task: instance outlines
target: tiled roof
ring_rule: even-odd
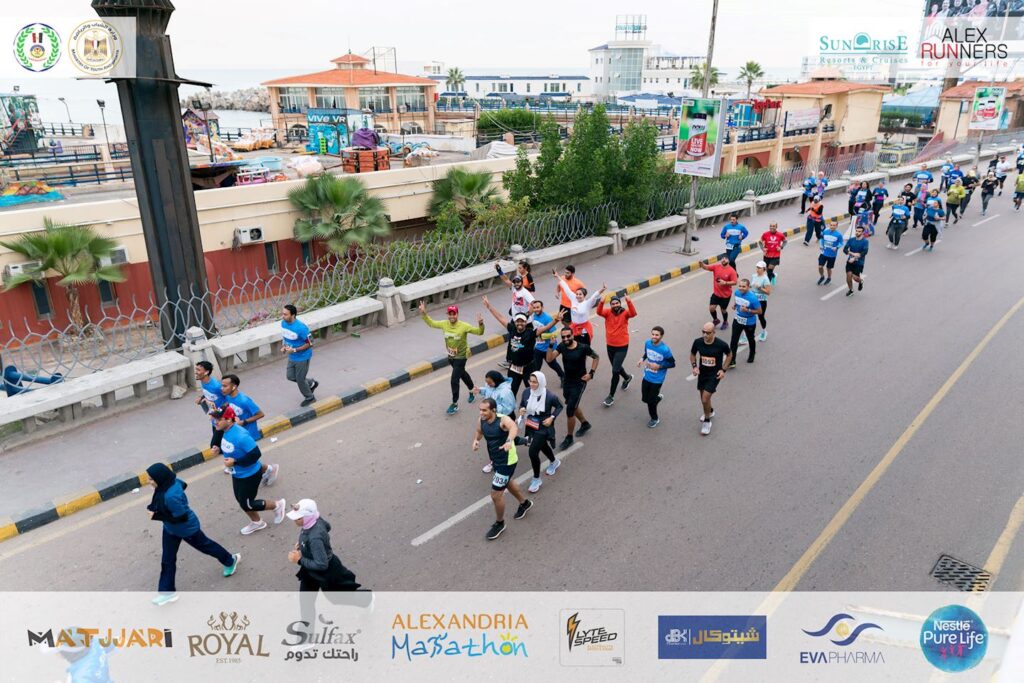
[[[868,90],[872,90],[880,92],[889,92],[890,88],[885,86],[837,80],[829,80],[827,81],[810,81],[802,83],[784,84],[769,88],[765,88],[760,91],[760,95],[796,95],[819,96]]]
[[[332,63],[341,64],[339,63],[352,64],[364,64],[369,63],[370,60],[364,57],[350,53],[331,60]]]
[[[339,69],[335,68],[325,71],[276,79],[260,83],[265,86],[277,86],[300,85],[338,87],[343,86],[423,85],[436,85],[436,82],[430,79],[394,73],[381,72],[365,69]]]
[[[999,82],[973,81],[960,84],[943,92],[940,99],[972,99],[976,88],[979,87],[986,87],[990,85],[1007,88],[1008,94],[1015,94],[1020,95],[1024,94],[1024,79],[1016,79],[1018,80],[1007,82]]]
[[[590,80],[589,76],[581,75],[484,75],[478,76],[472,75],[463,77],[464,80],[469,81],[534,80],[540,81],[545,80]],[[441,75],[430,76],[433,80],[446,81],[448,77]]]

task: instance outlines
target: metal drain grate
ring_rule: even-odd
[[[961,591],[970,592],[980,592],[988,590],[993,577],[989,572],[948,555],[942,554],[929,574],[941,582],[950,585]]]

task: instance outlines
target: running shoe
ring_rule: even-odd
[[[660,419],[651,419],[647,424],[648,429],[649,428],[655,428],[659,425],[660,421]]]
[[[864,283],[862,279],[859,283],[858,281],[858,291],[862,291],[864,287]]]
[[[712,421],[706,421],[702,423],[701,430],[701,435],[707,435],[711,432]]]
[[[510,367],[510,363],[506,360],[498,363],[498,366],[502,368],[506,368],[506,369]]]
[[[475,394],[473,393],[469,393],[467,400],[468,403],[472,404],[475,400]]]
[[[242,535],[249,535],[263,529],[267,528],[267,523],[261,520],[252,522],[240,530]]]
[[[319,382],[315,380],[311,380],[309,383],[310,391],[315,393],[320,384]]]
[[[817,280],[817,285],[821,286],[822,285],[825,283],[825,277],[819,277],[818,282]]]
[[[765,342],[767,338],[767,334],[765,329],[764,329],[758,337],[758,341],[763,342]]]
[[[268,467],[264,477],[264,485],[268,487],[272,486],[276,481],[278,477],[280,465],[279,464],[275,464]]]
[[[738,346],[743,346],[748,344],[748,341],[746,337],[746,333],[742,334],[738,342]]]
[[[491,541],[497,539],[501,535],[505,529],[505,523],[502,521],[498,522],[495,522],[490,528],[486,535],[486,540]]]
[[[602,403],[605,407],[609,407],[613,405],[615,400],[613,396],[609,395],[604,399]]]
[[[283,498],[276,501],[274,521],[275,524],[280,524],[284,520],[286,511],[285,507],[286,505],[286,500]]]
[[[589,422],[583,422],[579,428],[576,432],[575,437],[581,437],[591,430],[592,426]]]
[[[703,423],[707,421],[702,413],[699,418],[699,422]],[[713,410],[711,414],[710,418],[714,418],[717,412]]]
[[[528,488],[528,492],[533,493],[538,492],[542,484],[542,480],[538,478],[533,478]]]
[[[485,473],[491,473],[493,470],[493,464],[492,462],[488,462],[481,470]]]
[[[175,593],[160,593],[151,600],[152,604],[159,607],[174,602],[178,601],[178,595]]]
[[[554,461],[549,464],[545,471],[548,476],[554,476],[561,464],[561,460],[556,458]]]
[[[756,362],[753,356],[749,356],[751,357],[748,357],[747,361],[746,361],[748,364]]]
[[[736,362],[734,361],[732,361],[729,366],[729,369],[732,369],[736,367]]]
[[[534,503],[532,499],[527,499],[521,504],[520,504],[514,516],[514,520],[519,520],[524,518],[529,510],[533,507]],[[538,482],[538,488],[539,486],[539,480],[534,480]]]
[[[310,405],[316,401],[315,397],[308,397],[310,398],[306,398],[300,403],[300,407],[305,407]]]
[[[832,279],[833,278],[829,277],[825,279],[824,285],[827,286],[831,284]]]
[[[571,447],[574,441],[573,435],[567,435],[562,441],[559,446],[559,449],[564,451]]]
[[[853,295],[854,293],[855,292],[851,289],[847,291],[845,295],[846,296],[848,297]]]
[[[446,411],[447,415],[451,416],[457,413],[459,409],[457,403],[453,403],[449,405]]]
[[[622,385],[622,390],[626,390],[634,378],[634,375],[630,374],[623,380]],[[717,320],[716,323],[717,325]]]
[[[724,321],[724,319],[720,326],[719,330],[724,330],[728,329],[728,325],[727,321]]]
[[[712,320],[713,325],[717,327],[720,323],[719,319],[717,317],[713,317]]]
[[[232,565],[223,568],[223,576],[228,577],[232,576],[237,570],[238,565],[240,561],[241,555],[240,553],[236,553],[232,555],[233,559]]]

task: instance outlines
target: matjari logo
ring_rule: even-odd
[[[59,62],[61,42],[59,36],[55,30],[47,24],[39,23],[33,23],[24,27],[16,34],[13,47],[15,58],[22,67],[33,72],[42,72],[48,70]]]

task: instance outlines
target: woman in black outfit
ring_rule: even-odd
[[[554,475],[561,463],[555,456],[553,447],[556,442],[555,421],[563,409],[563,404],[557,396],[546,389],[546,377],[541,371],[531,373],[528,383],[528,389],[524,392],[520,402],[520,415],[524,422],[526,434],[530,440],[528,452],[533,470],[533,479],[528,488],[529,493],[537,493],[542,483],[540,476],[540,452],[544,453],[550,463],[545,472],[550,476]]]

